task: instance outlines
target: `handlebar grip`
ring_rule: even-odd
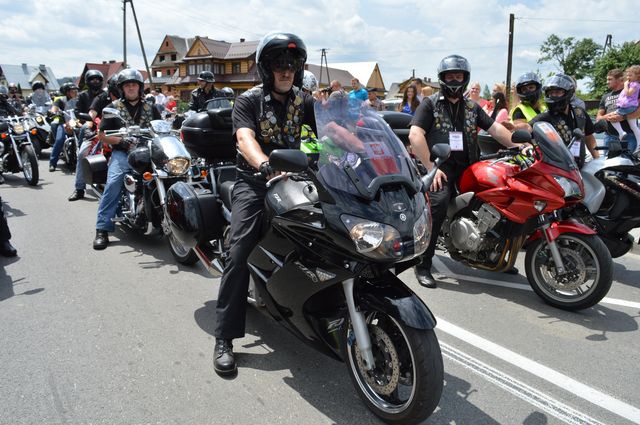
[[[497,153],[484,155],[482,155],[480,156],[480,160],[483,160],[494,159],[502,157],[504,155],[500,152]]]

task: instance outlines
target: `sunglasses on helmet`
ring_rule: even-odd
[[[302,68],[303,62],[300,58],[296,58],[289,54],[285,54],[271,60],[269,64],[271,70],[278,72],[282,72],[289,71],[294,72]]]

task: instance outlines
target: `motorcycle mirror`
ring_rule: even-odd
[[[269,156],[269,163],[273,169],[286,172],[300,172],[305,171],[308,167],[308,161],[307,156],[304,152],[294,149],[278,149],[271,152]]]
[[[531,142],[532,137],[530,133],[526,130],[517,130],[512,133],[511,140],[514,143],[527,143]]]
[[[120,113],[117,109],[113,108],[104,108],[102,112],[102,115],[103,119],[108,119],[117,118],[121,120],[122,121],[124,121],[122,117],[121,118]]]
[[[608,127],[608,124],[606,120],[600,119],[601,120],[597,120],[594,124],[594,131],[597,133],[602,133],[606,131]]]
[[[80,119],[86,121],[92,121],[92,118],[89,114],[85,113],[78,113],[77,116]]]
[[[450,145],[442,143],[441,143],[434,145],[431,151],[431,156],[436,158],[437,159],[441,159],[441,162],[443,162],[447,159],[448,159],[450,155],[451,149]]]
[[[572,133],[573,137],[579,140],[582,140],[584,137],[584,133],[579,129],[577,128],[572,131]]]

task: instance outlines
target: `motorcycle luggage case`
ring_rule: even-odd
[[[402,142],[403,144],[408,145],[409,143],[409,138],[410,124],[413,117],[409,114],[395,111],[379,111],[378,113],[385,121],[391,128],[396,135]]]
[[[232,108],[222,108],[209,110],[192,115],[184,121],[181,129],[183,138],[184,145],[191,154],[197,157],[205,158],[208,162],[223,161],[234,161],[236,157],[236,146],[232,136],[232,123],[231,118]]]
[[[219,202],[210,190],[191,185],[184,182],[175,182],[167,192],[167,209],[172,230],[175,236],[184,244],[191,247],[198,243],[222,237],[223,223]]]
[[[103,154],[97,154],[95,155],[90,155],[82,159],[82,166],[84,181],[87,184],[105,184],[107,180],[108,160]]]

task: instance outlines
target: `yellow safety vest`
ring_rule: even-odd
[[[523,104],[519,104],[514,107],[510,113],[510,118],[513,123],[513,115],[516,110],[521,110],[525,117],[527,121],[531,121],[534,117],[538,115],[538,113],[532,106]],[[546,111],[546,106],[540,104],[540,113]]]

